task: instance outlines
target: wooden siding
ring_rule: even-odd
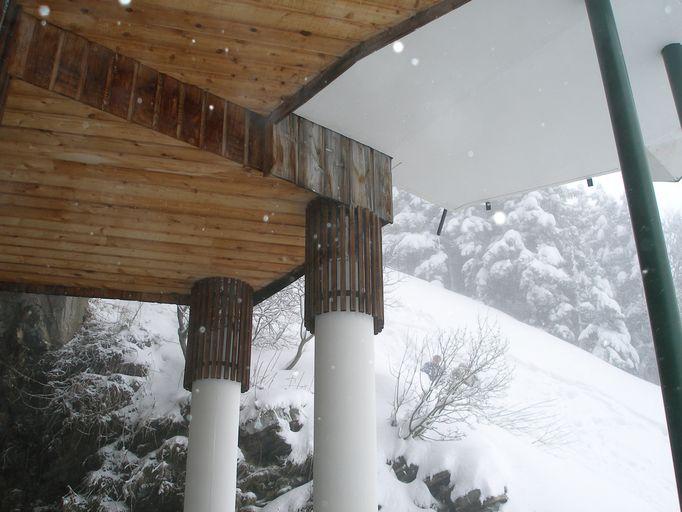
[[[312,191],[319,195],[338,201],[353,207],[358,206],[371,210],[385,222],[392,222],[392,203],[391,158],[377,150],[295,115],[291,114],[274,126],[271,173],[274,175]]]

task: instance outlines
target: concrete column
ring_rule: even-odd
[[[192,392],[191,419],[189,433],[189,445],[184,507],[184,511],[203,512],[235,512],[240,397],[241,393],[241,383],[213,378],[194,381]]]
[[[228,278],[209,278],[198,281],[192,288],[184,385],[192,391],[191,413],[184,508],[185,512],[235,512],[240,397],[242,392],[248,389],[251,346],[251,329],[253,300],[251,287],[242,281]]]
[[[319,512],[377,512],[376,484],[377,472],[376,409],[374,359],[374,331],[373,318],[365,314],[347,311],[322,314],[316,317],[315,360],[314,484],[314,511]]]
[[[377,481],[376,408],[374,362],[374,337],[383,327],[383,282],[381,252],[381,224],[377,216],[367,209],[347,206],[327,199],[318,199],[308,206],[306,221],[306,328],[315,335],[314,508],[315,512],[377,512]]]

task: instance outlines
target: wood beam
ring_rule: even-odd
[[[44,285],[31,283],[3,282],[0,281],[0,292],[23,293],[32,293],[37,294],[94,298],[113,299],[184,305],[189,305],[190,301],[189,294],[135,292],[110,289],[71,286]]]
[[[390,27],[370,38],[361,42],[349,50],[319,74],[310,80],[293,94],[283,99],[282,103],[268,116],[268,121],[274,125],[296,110],[360,60],[367,56],[423,26],[469,2],[471,0],[444,0],[419,12],[415,15],[397,24]]]

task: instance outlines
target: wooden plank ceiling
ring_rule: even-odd
[[[173,138],[130,123],[117,117],[16,79],[11,81],[0,134],[0,281],[33,284],[123,290],[144,294],[139,297],[171,302],[183,302],[193,282],[202,277],[221,275],[241,278],[258,290],[303,264],[305,208],[314,194],[278,178],[268,177]]]
[[[390,157],[292,114],[293,110],[362,57],[469,0],[128,0],[17,0],[23,10],[12,30],[13,5],[0,28],[0,289],[186,303],[193,282],[204,277],[221,276],[243,279],[254,287],[257,299],[265,297],[297,275],[304,260],[305,207],[317,194],[373,210],[384,221],[391,221]]]
[[[169,75],[200,87],[232,102],[262,114],[269,114],[328,69],[342,61],[353,61],[465,2],[428,0],[161,0],[132,0],[125,6],[114,0],[20,0],[25,12],[67,29]]]

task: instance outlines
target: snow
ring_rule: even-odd
[[[417,512],[435,503],[422,479],[447,469],[456,483],[453,498],[479,488],[484,497],[508,493],[510,501],[502,507],[502,512],[572,512],[576,510],[673,512],[678,509],[660,388],[622,371],[576,347],[487,306],[433,284],[394,272],[386,278],[393,284],[387,288],[386,328],[376,339],[377,414],[379,499],[385,510],[396,512]],[[520,420],[468,425],[468,436],[458,441],[401,440],[389,421],[395,381],[389,367],[400,360],[403,342],[465,327],[474,328],[481,319],[497,326],[508,341],[507,361],[513,368],[513,379],[501,405],[518,413]],[[297,408],[303,428],[294,433],[286,421],[281,421],[281,436],[293,447],[289,460],[299,464],[312,453],[314,340],[306,344],[301,359],[293,371],[275,370],[242,397],[241,423],[256,419],[264,409]],[[175,313],[173,306],[143,305],[131,329],[142,329],[157,340],[143,356],[152,360],[154,367],[148,394],[140,413],[152,415],[174,409],[186,394],[181,385],[183,360],[177,341]],[[294,512],[308,500],[313,487],[310,483],[290,491],[263,508],[263,512]],[[256,349],[252,359],[264,361],[263,367],[284,368],[295,352],[293,348],[276,352]],[[420,467],[417,479],[410,483],[399,482],[388,462],[401,456]],[[546,250],[544,257],[557,263],[552,250]],[[104,316],[109,301],[101,301]]]
[[[387,511],[406,512],[422,510],[433,502],[422,479],[444,470],[449,470],[456,482],[455,497],[480,488],[484,496],[499,495],[507,489],[510,501],[501,509],[505,512],[572,512],[576,510],[673,512],[678,509],[660,388],[620,370],[574,346],[478,302],[416,278],[395,273],[388,279],[397,283],[388,290],[385,330],[377,338],[377,428],[379,439],[379,500]],[[504,402],[510,411],[530,410],[532,418],[528,425],[517,428],[513,425],[475,425],[466,438],[457,441],[433,442],[400,439],[388,422],[395,380],[389,369],[389,362],[399,360],[402,341],[408,336],[416,338],[463,327],[474,328],[480,319],[496,324],[509,342],[508,360],[514,367],[513,379]],[[300,390],[274,390],[286,380],[286,375],[279,375],[267,392],[258,391],[262,408],[270,401],[281,406],[289,401],[301,408]],[[399,482],[387,462],[400,456],[420,467],[417,479],[409,484]],[[296,369],[309,375],[313,374],[314,342],[309,342]],[[284,499],[288,493],[266,510],[296,510]],[[311,393],[305,408],[307,416],[312,416],[313,397]],[[292,503],[301,497],[297,494],[291,496]],[[289,361],[288,354],[280,360]]]

